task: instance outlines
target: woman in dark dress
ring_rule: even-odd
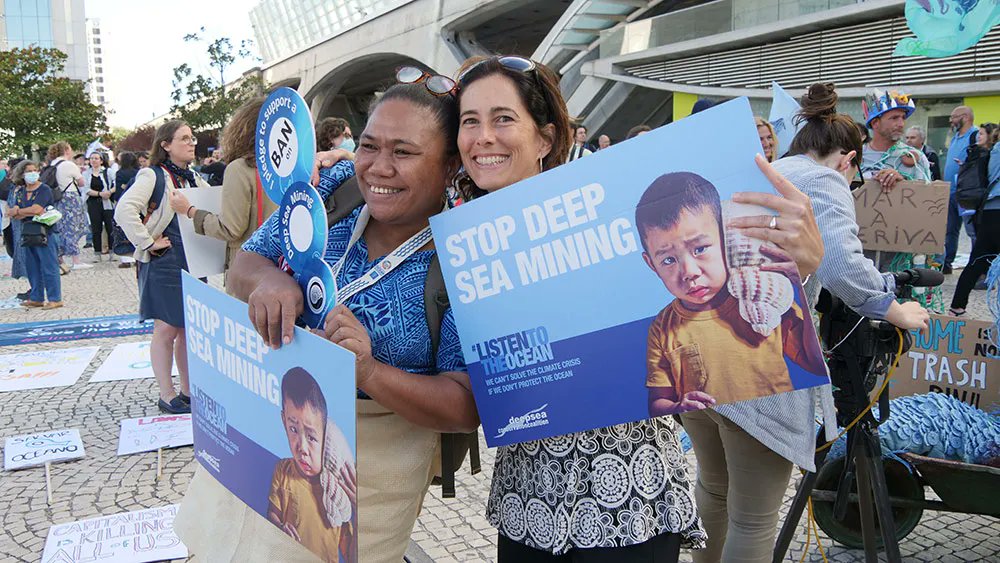
[[[151,347],[151,362],[159,389],[159,408],[168,413],[190,413],[190,395],[182,299],[181,270],[187,270],[187,265],[177,217],[168,202],[171,190],[195,186],[207,187],[207,183],[189,168],[194,159],[197,140],[189,126],[181,120],[171,120],[160,126],[156,132],[150,156],[150,167],[140,170],[130,188],[123,193],[115,212],[115,219],[136,249],[134,257],[139,263],[138,276],[141,320],[155,319]],[[175,388],[171,379],[173,359],[176,359],[180,380],[180,393]],[[163,190],[157,201],[152,201],[158,176],[162,177]]]

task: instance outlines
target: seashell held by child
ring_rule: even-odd
[[[728,286],[730,293],[737,299],[741,317],[749,323],[754,331],[764,336],[768,336],[780,325],[783,314],[789,310],[793,301],[793,289],[791,281],[783,275],[775,272],[761,271],[757,265],[730,269]]]
[[[794,289],[790,280],[781,273],[760,270],[760,266],[772,261],[759,251],[763,241],[745,236],[734,229],[725,229],[726,247],[729,275],[728,288],[732,296],[738,300],[741,317],[750,324],[754,331],[764,336],[768,336],[780,325],[782,316],[792,305]],[[768,215],[771,211],[759,206],[723,201],[722,206],[724,223],[735,217],[747,216]]]

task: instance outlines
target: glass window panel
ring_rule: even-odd
[[[22,40],[26,44],[36,44],[39,40],[37,17],[26,17],[22,18],[23,26],[22,24],[23,34]]]
[[[23,22],[21,17],[16,17],[8,16],[6,20],[7,34],[7,38],[11,48],[20,47],[23,36]],[[9,0],[8,5],[12,3]],[[14,0],[14,4],[18,0]]]
[[[33,17],[38,17],[39,13],[38,0],[21,0],[21,14],[26,17],[30,16]]]
[[[39,17],[49,18],[51,14],[50,13],[50,4],[49,0],[37,0],[37,8]]]
[[[5,0],[5,13],[8,20],[11,18],[16,18],[21,17],[22,13],[20,5],[20,0]]]
[[[47,46],[51,46],[53,42],[53,36],[51,26],[51,18],[46,16],[37,18],[38,24],[39,41]]]

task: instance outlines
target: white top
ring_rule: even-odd
[[[59,186],[49,186],[54,190],[59,189],[64,190],[71,185],[78,186],[79,184],[78,180],[82,180],[83,177],[79,167],[72,160],[65,160],[59,157],[56,172],[56,179]]]

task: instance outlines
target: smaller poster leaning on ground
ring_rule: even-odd
[[[85,457],[85,449],[78,429],[64,429],[53,431],[43,432],[11,437],[6,438],[4,446],[4,470],[8,471],[43,465],[47,463],[66,461]]]
[[[49,530],[41,560],[42,563],[83,563],[99,561],[103,563],[142,563],[187,558],[189,552],[173,531],[173,522],[177,513],[178,505],[170,505],[53,525]]]

